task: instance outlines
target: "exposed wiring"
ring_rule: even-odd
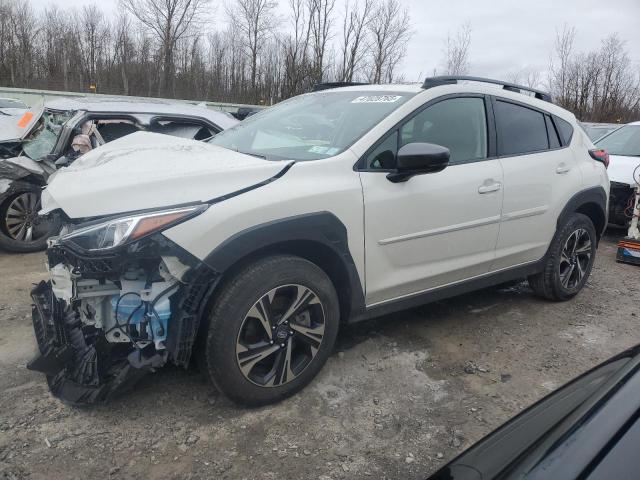
[[[136,349],[140,349],[136,342],[143,340],[141,337],[134,338],[130,332],[131,321],[135,315],[144,305],[145,309],[143,316],[148,319],[148,324],[151,335],[151,341],[155,342],[155,332],[151,320],[154,316],[159,326],[164,332],[165,328],[160,318],[155,306],[164,296],[172,290],[177,288],[179,285],[174,283],[160,292],[152,301],[143,301],[141,295],[135,291],[127,292],[121,295],[116,302],[114,315],[115,319],[115,325],[109,329],[105,331],[105,335],[115,330],[118,330],[128,337]],[[127,317],[126,323],[121,324],[119,318],[119,309],[121,300],[128,295],[133,295],[138,297],[141,301]],[[139,335],[143,334],[140,330]]]
[[[134,347],[139,351],[140,349],[136,342],[140,339],[134,339],[131,334],[130,331],[131,320],[144,304],[146,302],[141,302],[128,316],[125,324],[120,324],[118,317],[118,313],[121,300],[128,295],[134,295],[141,299],[141,295],[136,292],[127,292],[119,297],[116,303],[115,311],[114,316],[116,325],[105,332],[105,335],[116,329],[123,333],[132,343]]]
[[[129,295],[134,295],[141,298],[137,292],[130,291],[123,294],[119,297],[116,303],[114,317],[115,315],[115,326],[106,331],[105,335],[116,329],[120,329],[121,332],[126,335],[129,336],[129,335],[126,331],[122,330],[122,327],[128,327],[128,323],[126,324],[120,324],[118,317],[119,306],[122,299]],[[143,305],[142,301],[134,311],[134,313],[137,309]],[[128,322],[131,320],[129,319],[126,321]]]

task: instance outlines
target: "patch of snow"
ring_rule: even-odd
[[[8,190],[12,183],[12,181],[7,179],[0,179],[0,195],[4,193]]]

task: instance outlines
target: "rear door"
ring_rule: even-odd
[[[570,124],[541,110],[510,100],[494,98],[493,104],[496,126],[498,153],[504,174],[504,196],[502,216],[495,261],[491,270],[498,270],[538,260],[544,256],[554,234],[558,217],[572,195],[581,190],[582,177],[571,150],[568,146],[570,139],[566,132],[566,127],[572,128]]]
[[[492,124],[487,117],[487,99],[480,94],[438,98],[411,115],[379,141],[367,154],[360,175],[363,188],[365,208],[366,296],[368,306],[425,291],[487,273],[491,265],[498,234],[502,196],[502,168],[494,153]],[[451,150],[450,165],[441,172],[414,176],[405,182],[393,183],[385,177],[394,170],[397,151],[402,146],[416,141],[443,145]]]

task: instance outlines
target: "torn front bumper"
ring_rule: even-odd
[[[85,256],[59,245],[50,246],[47,253],[51,281],[39,283],[31,294],[34,304],[32,313],[34,330],[40,354],[28,364],[28,369],[45,373],[51,392],[66,403],[80,405],[106,402],[124,392],[145,374],[170,362],[185,368],[189,365],[204,309],[220,277],[208,267],[159,235],[107,256],[90,255]],[[106,321],[113,321],[113,298],[120,298],[115,304],[116,315],[125,295],[119,289],[125,288],[126,275],[132,271],[137,272],[150,281],[150,290],[143,281],[146,292],[153,296],[154,285],[165,285],[166,279],[159,277],[160,273],[171,278],[175,289],[164,289],[144,303],[154,315],[146,327],[142,327],[141,319],[135,316],[136,307],[130,315],[124,315],[117,327],[112,327]],[[156,326],[155,334],[145,340],[140,338],[141,332],[151,332],[151,324]],[[155,302],[164,298],[164,310]],[[109,335],[118,331],[123,335]]]
[[[126,390],[144,375],[148,370],[133,367],[126,355],[118,356],[112,347],[101,341],[100,336],[83,331],[83,327],[72,311],[68,310],[62,301],[56,299],[52,291],[50,282],[41,281],[31,293],[33,301],[32,317],[35,335],[40,353],[27,365],[28,369],[45,373],[50,390],[57,397],[69,404],[78,405],[106,402]]]

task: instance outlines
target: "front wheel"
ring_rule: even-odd
[[[205,353],[207,370],[214,384],[234,402],[251,406],[265,405],[285,398],[300,390],[312,380],[328,359],[336,339],[339,325],[339,305],[334,286],[323,270],[316,265],[299,257],[280,255],[262,259],[246,267],[225,284],[213,303],[208,322]]]
[[[529,284],[537,295],[550,300],[560,301],[567,300],[575,296],[584,286],[591,272],[595,258],[597,241],[595,228],[590,218],[582,214],[574,213],[556,233],[549,249],[543,271],[528,278]]]
[[[10,193],[0,198],[0,247],[8,251],[20,253],[36,252],[45,249],[49,237],[58,233],[60,225],[56,217],[51,215],[42,217],[38,215],[40,209],[41,187],[27,182],[20,182],[12,188]]]

